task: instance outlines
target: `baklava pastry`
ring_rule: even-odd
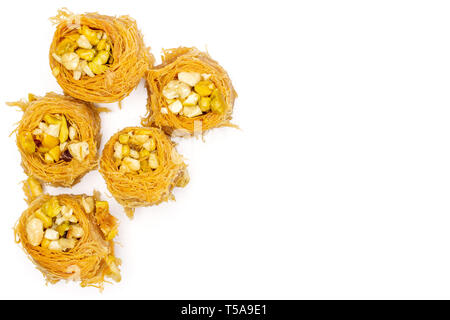
[[[109,191],[114,197],[125,209],[127,215],[131,218],[134,213],[134,208],[138,207],[155,205],[174,198],[171,192],[174,187],[185,187],[189,181],[186,165],[176,150],[172,141],[159,128],[128,127],[118,132],[112,136],[105,146],[100,161],[100,172],[105,180]]]
[[[148,112],[142,123],[146,126],[152,125],[162,128],[169,136],[177,129],[182,136],[186,133],[193,135],[199,131],[203,132],[213,128],[225,126],[236,126],[230,123],[235,99],[237,96],[227,72],[214,60],[206,53],[202,52],[195,48],[180,47],[163,51],[162,64],[149,70],[146,75],[146,82],[148,93],[148,102],[147,106]]]
[[[100,141],[100,119],[98,111],[92,104],[66,96],[48,92],[44,97],[29,95],[29,101],[8,103],[13,106],[18,106],[25,112],[16,130],[17,146],[20,152],[22,160],[22,166],[26,174],[35,178],[41,182],[54,186],[69,187],[76,183],[89,171],[98,167],[98,149]]]
[[[65,10],[59,10],[57,16],[50,19],[57,25],[50,49],[49,59],[52,72],[59,84],[67,94],[81,100],[98,103],[108,103],[120,101],[130,94],[133,89],[138,85],[145,72],[153,63],[153,58],[144,44],[142,35],[138,29],[135,20],[128,16],[115,17],[103,15],[97,13],[73,14]]]
[[[48,282],[55,283],[61,280],[67,280],[80,281],[81,286],[93,286],[101,288],[108,277],[116,281],[120,281],[120,259],[115,258],[113,238],[116,236],[118,228],[117,221],[109,212],[108,202],[99,200],[97,195],[92,196],[80,195],[63,195],[53,196],[42,194],[31,202],[28,208],[23,212],[14,229],[16,242],[20,243],[26,253],[31,260],[42,273]]]

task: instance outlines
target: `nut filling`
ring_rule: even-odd
[[[42,120],[37,127],[31,132],[22,132],[19,136],[19,142],[23,149],[27,154],[38,153],[45,163],[56,163],[61,161],[68,162],[74,158],[80,162],[84,160],[89,153],[89,146],[88,142],[80,141],[80,136],[75,124],[71,123],[64,115],[58,114],[45,114]]]
[[[170,112],[174,114],[191,118],[211,112],[222,114],[225,110],[225,103],[222,95],[210,79],[211,75],[209,74],[202,74],[194,72],[180,72],[177,76],[178,79],[170,81],[164,88],[162,92],[164,97],[166,98],[167,106],[163,106],[160,113],[167,114]]]
[[[52,53],[53,58],[68,70],[73,71],[73,79],[78,80],[85,75],[92,77],[99,74],[103,74],[110,66],[113,62],[113,58],[111,53],[112,46],[111,42],[106,33],[100,30],[94,30],[84,25],[65,36],[59,43],[56,48],[56,52]],[[53,69],[53,73],[56,77],[60,71],[58,67]]]
[[[156,143],[155,139],[151,136],[151,131],[144,129],[140,129],[131,131],[126,134],[121,134],[114,145],[114,158],[115,164],[118,170],[123,173],[139,173],[150,172],[157,169],[159,166],[159,160],[158,160]]]
[[[74,248],[79,239],[83,237],[84,233],[83,229],[79,224],[77,219],[73,213],[73,209],[67,206],[61,205],[56,197],[53,197],[46,202],[38,209],[34,213],[27,222],[26,229],[27,237],[31,245],[35,246],[39,246],[46,249],[58,251],[68,251]]]

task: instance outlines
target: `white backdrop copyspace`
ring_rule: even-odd
[[[0,273],[2,277],[0,298],[74,298],[103,299],[116,298],[181,299],[422,298],[450,298],[450,10],[448,1],[143,1],[16,1],[1,1],[0,20],[2,32],[0,89],[2,106],[0,121],[1,157]],[[54,29],[48,19],[64,6],[77,13],[96,11],[111,15],[128,14],[135,18],[147,44],[158,59],[162,48],[193,46],[208,51],[228,72],[238,93],[233,120],[242,129],[221,128],[210,131],[204,139],[178,139],[178,149],[187,159],[192,182],[185,189],[175,189],[176,201],[137,210],[134,220],[129,220],[109,193],[99,173],[93,170],[71,189],[48,188],[48,193],[89,193],[98,188],[110,202],[111,211],[120,221],[117,254],[123,261],[121,282],[106,286],[103,294],[94,288],[81,288],[73,282],[46,286],[43,278],[13,239],[13,225],[26,208],[20,182],[25,179],[13,136],[9,137],[22,113],[3,104],[23,98],[30,92],[41,95],[49,91],[61,92],[48,67],[48,51]],[[123,102],[122,110],[115,104],[106,105],[114,112],[102,115],[102,147],[112,134],[125,126],[138,125],[146,110],[146,91],[142,82]]]

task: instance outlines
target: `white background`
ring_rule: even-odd
[[[243,130],[224,128],[209,132],[204,141],[193,139],[179,140],[178,150],[188,159],[191,181],[187,188],[174,191],[177,201],[137,210],[135,220],[129,220],[115,201],[110,199],[113,214],[121,220],[117,254],[123,261],[121,283],[106,286],[103,293],[71,283],[45,286],[42,276],[13,241],[13,225],[26,207],[19,182],[25,178],[13,137],[8,137],[22,113],[3,106],[0,121],[1,157],[0,274],[2,278],[0,298],[74,298],[103,299],[114,298],[186,299],[414,298],[450,298],[450,147],[450,18],[450,3],[446,1],[89,1],[2,1],[0,5],[0,26],[2,30],[0,91],[2,103],[23,98],[30,92],[41,95],[48,91],[61,92],[48,67],[48,50],[54,29],[48,19],[59,7],[66,6],[74,12],[96,11],[113,15],[128,14],[135,18],[154,54],[159,57],[161,49],[185,45],[206,49],[228,71],[239,94],[235,105],[234,120]],[[112,113],[102,115],[103,145],[112,134],[125,126],[136,125],[145,113],[146,93],[142,83],[123,103],[123,110],[111,103]],[[51,193],[91,193],[94,188],[109,196],[100,174],[94,170],[72,189],[47,189]]]

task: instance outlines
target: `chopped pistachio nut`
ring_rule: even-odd
[[[28,221],[28,222],[26,226],[26,231],[28,240],[32,246],[39,246],[43,238],[44,233],[44,229],[43,222],[37,218],[33,218]]]
[[[94,77],[95,75],[92,71],[88,64],[89,63],[85,60],[82,60],[80,63],[80,65],[82,72],[86,73],[89,77]]]
[[[69,229],[68,236],[68,238],[81,238],[84,234],[84,230],[78,225],[71,225]]]
[[[46,229],[45,234],[44,232],[44,237],[49,240],[58,240],[59,238],[59,234],[56,230],[52,229]]]
[[[203,80],[209,80],[209,79],[211,76],[211,74],[207,74],[205,73],[201,75]]]
[[[94,58],[96,53],[95,49],[85,49],[81,48],[76,50],[76,54],[82,59],[86,61],[90,61]]]
[[[79,238],[83,236],[84,232],[83,228],[78,223],[78,221],[73,214],[73,209],[65,205],[61,205],[56,197],[53,197],[48,200],[39,208],[35,212],[26,225],[27,238],[32,246],[39,246],[43,248],[56,251],[67,251],[74,248]]]
[[[76,70],[79,63],[80,58],[79,57],[76,53],[72,52],[73,53],[65,53],[61,58],[61,63],[66,69],[71,70]]]
[[[58,145],[59,143],[59,139],[50,134],[46,132],[42,135],[41,145],[48,150]]]
[[[211,98],[209,97],[201,97],[199,102],[199,106],[202,111],[202,112],[206,112],[210,111],[211,107],[210,108],[211,102]]]
[[[212,112],[219,113],[223,113],[225,110],[225,103],[223,99],[222,95],[216,88],[211,95],[211,108]]]
[[[111,274],[109,274],[110,277],[117,282],[118,282],[121,280],[120,271],[117,265],[116,259],[114,256],[110,255],[108,255],[106,259],[106,263],[108,267]]]
[[[121,142],[116,142],[114,145],[114,158],[120,159],[122,158],[123,150],[123,144],[119,143]]]
[[[131,149],[129,155],[130,153],[130,157],[135,159],[139,159],[140,155],[141,154],[137,151],[133,149]]]
[[[28,132],[24,132],[20,134],[19,133],[18,140],[19,142],[25,152],[26,153],[30,154],[35,152],[36,148],[36,146],[32,133]]]
[[[182,72],[178,73],[178,80],[182,82],[187,84],[192,87],[196,85],[201,79],[201,74],[194,72]]]
[[[53,197],[45,203],[43,204],[41,208],[43,213],[51,218],[55,217],[59,214],[61,210],[61,206],[60,206],[58,201],[56,197]]]
[[[53,53],[52,56],[57,62],[62,64],[62,61],[61,56],[60,56],[55,53]]]
[[[54,77],[57,77],[60,73],[60,71],[59,67],[56,67],[52,69],[52,73]]]
[[[61,250],[66,251],[64,250],[69,250],[74,248],[76,244],[76,240],[74,239],[70,239],[62,238],[60,239],[59,239],[58,243],[61,248]]]
[[[142,145],[143,144],[148,140],[151,138],[148,135],[144,134],[136,134],[132,136],[130,140],[131,143],[136,144]]]
[[[86,142],[75,142],[77,143],[72,143],[68,145],[68,149],[72,156],[77,160],[81,162],[82,161],[86,158],[89,153],[89,144]]]
[[[182,110],[183,106],[183,104],[178,100],[174,101],[176,102],[171,103],[168,107],[171,112],[175,114],[177,114]]]
[[[62,251],[62,248],[59,242],[60,241],[50,241],[49,245],[48,243],[48,248],[49,250],[58,251]]]
[[[63,206],[61,209],[61,213],[64,218],[69,219],[73,214],[73,209],[66,206]]]
[[[122,173],[134,173],[151,172],[159,167],[159,162],[156,151],[156,141],[151,135],[151,130],[145,129],[136,129],[138,130],[131,131],[127,134],[120,134],[114,145],[114,152],[113,156],[118,170]]]
[[[47,239],[44,238],[41,243],[40,246],[45,249],[48,249],[50,245],[51,241]]]
[[[51,54],[55,60],[68,70],[73,71],[73,78],[78,81],[85,75],[92,77],[106,72],[112,63],[112,47],[110,39],[103,31],[91,29],[87,25],[82,25],[79,29],[66,35],[58,44],[55,51]],[[60,70],[55,67],[52,71],[55,77],[59,75]]]
[[[88,38],[84,35],[80,35],[77,41],[77,45],[81,48],[86,49],[90,49],[92,48],[92,44],[89,42]]]
[[[183,106],[196,106],[198,102],[200,95],[194,92],[193,92],[182,102]],[[170,107],[169,108],[170,110]]]
[[[99,210],[104,210],[109,211],[109,205],[107,201],[95,201],[95,206],[97,214]]]
[[[65,116],[61,116],[61,125],[59,133],[59,139],[61,144],[64,143],[68,140],[69,132],[67,124],[67,120],[66,120]]]
[[[122,161],[122,165],[126,167],[131,171],[138,171],[140,168],[140,163],[138,160],[130,158],[131,157],[125,157]]]
[[[192,118],[198,116],[202,114],[202,111],[198,105],[194,105],[196,106],[185,106],[183,109],[183,114],[187,117]]]
[[[46,134],[59,139],[59,134],[61,126],[60,122],[55,124],[52,124],[48,125],[46,132]],[[58,142],[59,144],[59,141]]]
[[[83,197],[82,200],[82,205],[86,213],[92,213],[94,210],[94,201],[93,197]]]
[[[209,80],[203,80],[205,81],[201,81],[195,85],[194,90],[200,95],[204,97],[206,97],[210,96],[215,89],[215,86],[213,82]]]
[[[163,88],[162,93],[166,99],[167,105],[161,106],[161,113],[166,115],[170,113],[191,118],[196,117],[211,112],[222,114],[225,110],[226,105],[224,100],[213,81],[211,81],[211,74],[202,74],[195,72],[179,72],[176,79],[171,81]]]
[[[70,140],[75,140],[76,136],[76,130],[72,125],[69,129],[69,136]]]
[[[123,145],[122,150],[122,157],[125,157],[129,155],[130,153],[130,147],[127,145]]]
[[[68,143],[67,141],[61,144],[60,145],[60,151],[63,152],[64,152],[64,149],[65,151]]]
[[[122,144],[127,144],[129,140],[130,136],[127,134],[123,134],[119,136],[119,142]]]
[[[40,183],[37,179],[33,177],[29,177],[26,182],[26,183],[30,190],[31,194],[33,197],[37,197],[43,193],[42,185]]]
[[[159,166],[159,161],[156,153],[154,152],[152,152],[149,156],[149,165],[151,169],[157,169]]]
[[[58,146],[56,146],[54,147],[48,151],[48,155],[52,158],[53,161],[58,162],[60,158],[61,152],[60,147]]]
[[[60,161],[69,162],[74,158],[82,162],[89,153],[89,146],[87,142],[74,141],[78,137],[78,133],[76,127],[70,124],[65,116],[60,114],[45,114],[38,126],[31,132],[20,132],[18,135],[18,141],[24,152],[28,154],[37,153],[41,156],[45,163],[52,164]]]
[[[69,230],[70,226],[68,221],[62,221],[56,228],[56,230],[61,238],[65,233],[65,232]]]
[[[62,224],[66,221],[62,216],[63,215],[59,214],[58,215],[55,220],[55,224],[58,226]]]
[[[172,80],[167,84],[163,90],[163,94],[166,98],[167,99],[175,99],[179,97],[178,89],[179,87],[180,82],[176,80]]]
[[[148,139],[143,145],[143,148],[151,152],[152,150],[153,152],[156,148],[156,143],[154,138],[152,138]]]

